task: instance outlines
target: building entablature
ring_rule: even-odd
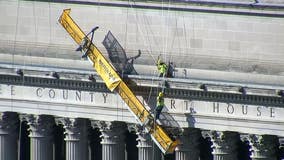
[[[28,114],[45,114],[63,117],[69,117],[73,118],[82,117],[96,120],[119,121],[123,121],[129,123],[138,123],[133,116],[128,110],[126,105],[118,95],[109,91],[101,80],[93,73],[93,79],[89,79],[89,74],[76,74],[56,72],[55,76],[50,71],[46,72],[42,71],[38,73],[30,70],[20,70],[0,75],[0,90],[1,112],[11,111]],[[174,84],[174,79],[169,80],[170,87],[165,89],[165,106],[162,112],[161,119],[163,125],[172,128],[187,128],[187,127],[211,130],[230,131],[255,134],[267,134],[283,136],[284,132],[283,124],[284,120],[282,116],[284,114],[283,103],[283,97],[277,94],[273,95],[268,95],[246,94],[242,92],[234,93],[223,91],[219,91],[207,90],[202,87],[198,89],[180,88],[171,88]],[[151,80],[142,85],[135,85],[129,81],[130,88],[132,88],[140,101],[153,113],[156,103],[156,98],[157,92],[160,88],[158,81],[154,82]],[[157,86],[147,86],[151,82]],[[131,78],[134,82],[138,79]],[[77,79],[73,79],[75,75]],[[209,83],[206,87],[210,87]]]

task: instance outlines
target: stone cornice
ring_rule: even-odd
[[[279,17],[284,17],[284,15],[282,11],[284,7],[282,4],[255,3],[251,2],[226,2],[216,1],[194,0],[181,0],[168,2],[158,1],[122,1],[117,0],[115,1],[111,0],[103,1],[96,1],[74,0],[53,0],[50,2],[63,3],[69,3],[78,4],[106,6],[119,7],[123,7],[143,9],[154,9],[159,10],[176,11],[199,12],[211,13],[226,14],[234,14],[243,15],[256,16]],[[39,0],[37,1],[43,1]],[[274,11],[279,11],[277,12]]]
[[[277,95],[273,96],[269,95],[254,95],[252,94],[248,95],[240,92],[238,93],[233,93],[224,91],[222,92],[217,92],[211,91],[190,89],[174,88],[166,88],[165,91],[166,96],[170,98],[175,98],[193,100],[199,100],[230,103],[246,104],[268,106],[273,106],[284,107],[284,97]],[[91,81],[87,81],[70,79],[65,79],[47,78],[32,76],[5,75],[0,74],[0,83],[4,84],[13,85],[20,85],[31,86],[44,87],[64,89],[68,89],[86,91],[106,92],[110,92],[106,87],[104,83],[100,81],[95,82]],[[157,89],[159,86],[155,87],[151,86],[137,86],[132,84],[131,87],[137,95],[148,96],[149,93],[152,92],[152,95],[156,95]]]

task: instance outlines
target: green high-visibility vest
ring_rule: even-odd
[[[164,98],[163,97],[159,97],[158,95],[157,100],[157,107],[162,106],[163,108],[164,104]]]
[[[164,64],[158,64],[158,69],[160,73],[165,73],[167,69],[167,65],[163,63]]]

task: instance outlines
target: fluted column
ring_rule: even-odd
[[[237,160],[237,144],[239,140],[239,136],[237,133],[233,132],[223,132],[215,131],[211,131],[207,133],[210,137],[212,142],[212,146],[213,152],[212,150],[213,158],[215,160]]]
[[[198,160],[200,151],[199,150],[199,140],[201,136],[200,130],[196,129],[191,129],[185,128],[187,129],[183,129],[181,134],[179,137],[180,144],[176,147],[175,151],[175,160]]]
[[[56,121],[58,121],[58,123],[62,123],[65,130],[64,134],[65,134],[66,150],[66,160],[87,160],[88,154],[88,150],[87,145],[88,147],[87,140],[87,122],[85,119],[77,118],[60,118]]]
[[[250,135],[248,136],[248,140],[249,142],[251,147],[250,152],[251,150],[251,156],[250,156],[252,160],[277,160],[277,156],[278,148],[279,144],[278,139],[276,136],[268,135]]]
[[[138,160],[160,160],[161,158],[161,153],[159,149],[152,140],[149,134],[150,133],[146,133],[141,126],[137,125],[135,127],[136,133],[138,137],[136,140],[138,141],[137,148],[138,146]]]
[[[279,137],[279,151],[280,153],[279,157],[280,159],[284,159],[284,137]]]
[[[99,128],[102,135],[101,134],[102,141],[101,139],[102,149],[102,160],[125,160],[125,143],[124,139],[125,139],[126,124],[122,122],[112,122],[96,121],[97,125]]]
[[[4,112],[0,114],[0,160],[16,160],[17,158],[17,134],[18,136],[17,129],[18,121],[19,121],[17,113],[11,112]]]
[[[29,115],[25,116],[26,121],[27,120],[29,127],[30,147],[30,152],[31,160],[51,160],[53,156],[53,147],[52,138],[53,140],[52,133],[54,124],[54,120],[52,116],[44,115]]]

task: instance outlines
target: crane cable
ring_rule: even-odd
[[[145,39],[144,34],[141,28],[138,24],[139,19],[138,18],[138,13],[137,12],[139,11],[136,10],[136,14],[135,19],[136,17],[136,23],[139,34],[140,33],[143,40],[143,43],[146,44],[147,40]],[[135,6],[136,4],[134,0],[133,1],[129,0],[128,0],[128,2],[130,6],[130,8],[134,10],[135,11],[133,7],[132,3],[132,1]],[[151,57],[154,62],[156,62],[156,61],[152,54],[147,50],[147,52]],[[150,45],[149,43],[148,45]]]
[[[12,55],[12,64],[13,66],[15,62],[14,55],[15,57],[16,47],[17,34],[19,19],[19,15],[20,1],[18,1],[17,6],[17,15],[15,28],[14,43]],[[21,130],[22,129],[20,129],[19,134],[19,138],[18,136],[19,140],[18,153],[18,159],[22,158],[21,157],[21,132],[20,134]],[[13,98],[11,98],[11,104],[13,107]],[[20,123],[20,128],[21,128],[21,121]],[[13,67],[14,69],[14,66]]]
[[[168,50],[168,44],[169,28],[169,24],[166,28],[166,33],[165,47],[163,47],[164,59],[165,60],[167,60],[168,51],[166,54],[165,51]],[[149,43],[150,41],[149,36],[149,30],[153,33],[150,27],[149,21],[145,15],[143,13],[144,23],[147,23],[147,25],[145,25],[147,35],[146,37],[148,40]],[[145,38],[142,30],[139,25],[137,25],[139,20],[137,10],[136,11],[136,23],[138,30],[141,34],[144,44],[146,44],[145,42]],[[177,17],[175,13],[175,16],[176,17],[175,26],[176,28],[174,32],[174,37],[171,44],[170,51],[171,52],[175,41],[177,29]],[[152,83],[147,101],[148,105],[149,103],[152,92],[152,89],[154,81],[154,77],[152,80]],[[168,2],[167,11],[167,17],[169,17],[170,11],[170,1]],[[153,155],[152,159],[156,158],[155,157],[155,146],[154,141],[152,141],[153,145]],[[156,127],[156,117],[154,114],[154,127]],[[156,61],[152,54],[147,52],[152,58],[155,62],[157,62]],[[135,10],[134,9],[130,1],[130,0],[128,2],[130,5],[131,9]],[[152,53],[152,47],[150,42],[150,52],[151,51]],[[128,15],[129,13],[127,9],[127,11],[127,20],[128,22]],[[162,0],[162,7],[164,6],[164,1]],[[164,15],[164,10],[162,9],[162,15]],[[159,88],[157,88],[157,93],[159,93]],[[154,39],[154,43],[156,43],[155,37]],[[126,32],[127,30],[127,23],[126,24]],[[133,4],[135,4],[135,1],[133,1]],[[127,38],[127,34],[126,36],[125,40]],[[154,113],[156,112],[154,108]],[[171,57],[171,54],[170,52],[170,54]],[[163,91],[163,88],[162,89]]]
[[[138,30],[141,34],[144,44],[146,44],[145,42],[145,38],[143,33],[142,30],[138,24],[138,14],[136,9],[136,23]],[[155,160],[155,144],[153,140],[152,143],[152,159]],[[152,87],[151,85],[150,91],[147,102],[149,105],[149,101],[152,93]],[[147,52],[151,57],[154,61],[156,64],[156,61],[152,54],[148,52]],[[131,9],[133,9],[134,11],[134,9],[130,1],[130,0],[128,2],[130,5]],[[156,124],[155,120],[154,118],[154,124],[153,124],[155,128]],[[148,34],[148,33],[147,31],[148,41],[149,42],[150,42]],[[152,85],[154,81],[154,77],[152,80]],[[150,51],[152,51],[152,49],[150,46]],[[155,107],[154,109],[154,114],[155,112]],[[132,2],[135,4],[135,1]],[[148,45],[151,46],[151,45],[152,44]],[[155,118],[155,114],[154,117]],[[127,13],[128,15],[128,12]],[[145,18],[144,19],[145,21]],[[155,130],[154,131],[155,133]]]

